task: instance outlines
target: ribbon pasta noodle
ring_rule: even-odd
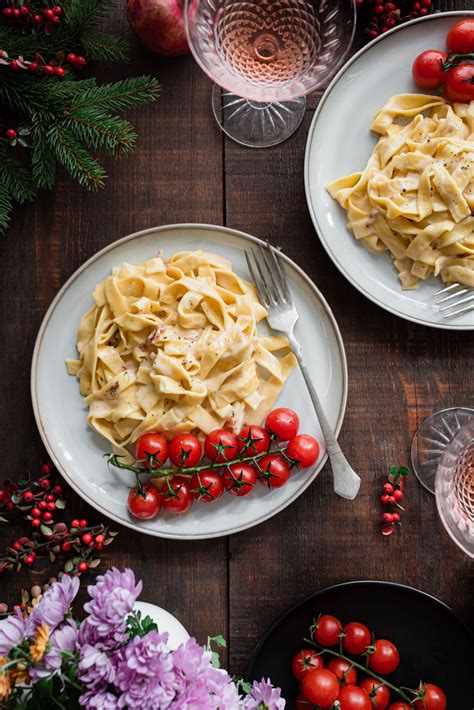
[[[258,335],[257,325],[266,315],[252,285],[235,274],[229,261],[217,255],[197,251],[176,253],[168,262],[157,256],[138,266],[125,263],[98,285],[93,294],[95,305],[82,317],[77,334],[78,360],[67,360],[68,373],[79,378],[81,392],[89,408],[88,423],[97,432],[110,441],[115,452],[130,458],[126,448],[147,431],[158,430],[170,436],[180,432],[199,430],[205,433],[225,425],[239,431],[243,424],[260,424],[272,406],[296,362],[285,337]]]
[[[373,253],[390,252],[403,288],[416,288],[420,280],[439,275],[445,283],[458,282],[474,288],[474,102],[450,104],[441,97],[415,94],[393,96],[374,118],[371,129],[380,136],[365,169],[334,181],[326,189],[347,211],[348,229]]]

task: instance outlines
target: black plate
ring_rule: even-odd
[[[286,611],[267,631],[259,642],[251,660],[247,677],[252,680],[270,677],[274,685],[282,687],[282,695],[287,701],[288,710],[295,708],[298,686],[291,673],[290,664],[295,654],[305,646],[304,637],[308,638],[308,629],[317,614],[328,613],[337,616],[343,624],[356,620],[366,624],[378,638],[385,638],[394,642],[400,653],[400,666],[388,679],[396,686],[416,687],[420,679],[443,687],[448,699],[448,710],[474,710],[473,678],[473,653],[474,639],[468,630],[445,604],[425,593],[403,585],[383,582],[362,581],[342,584],[323,589],[305,598]],[[392,702],[398,699],[392,694]]]

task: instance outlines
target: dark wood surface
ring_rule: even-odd
[[[104,193],[90,196],[64,177],[53,193],[45,193],[35,204],[16,211],[11,228],[0,243],[1,264],[0,347],[0,436],[4,476],[17,477],[26,469],[36,470],[46,458],[33,418],[29,390],[29,368],[36,334],[46,309],[61,285],[83,262],[101,248],[125,234],[155,225],[179,222],[204,222],[228,225],[277,242],[311,276],[327,298],[342,331],[349,365],[349,400],[340,441],[364,480],[358,500],[351,503],[335,496],[327,466],[305,495],[275,518],[236,536],[204,542],[175,542],[148,537],[125,529],[107,553],[107,565],[131,566],[144,582],[143,598],[171,610],[200,641],[220,632],[228,638],[230,668],[243,673],[254,645],[269,623],[291,603],[319,588],[346,580],[367,579],[398,581],[417,587],[450,604],[465,622],[473,622],[472,597],[474,566],[450,541],[437,516],[433,497],[414,482],[410,483],[403,531],[388,540],[378,535],[379,491],[389,464],[409,462],[410,442],[418,424],[434,410],[454,405],[473,406],[474,333],[437,331],[406,322],[381,310],[356,291],[335,268],[316,237],[306,207],[303,180],[303,162],[306,137],[318,97],[312,97],[302,127],[286,143],[268,150],[248,150],[224,138],[211,114],[209,81],[190,57],[170,61],[154,57],[135,44],[130,68],[100,67],[99,79],[108,80],[142,72],[155,74],[162,83],[162,95],[156,103],[130,115],[140,135],[136,151],[124,161],[107,163],[109,179]],[[0,599],[12,602],[31,581],[25,575],[1,579]],[[122,0],[112,18],[113,29],[124,35],[128,33]],[[436,2],[436,9],[472,8],[472,0]],[[95,516],[78,498],[73,503],[74,512]],[[3,526],[0,533],[2,544],[11,540],[16,531]],[[356,46],[364,41],[359,31]]]

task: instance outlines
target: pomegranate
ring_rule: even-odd
[[[184,0],[127,0],[127,15],[130,25],[143,44],[152,51],[160,55],[171,57],[185,54],[190,51],[186,39],[183,10]]]

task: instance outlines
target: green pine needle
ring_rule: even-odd
[[[72,108],[95,107],[107,111],[121,111],[126,110],[140,104],[154,100],[159,94],[160,86],[157,80],[146,75],[127,79],[108,84],[97,86],[85,91],[79,96],[73,99],[72,104]]]
[[[17,159],[3,153],[0,157],[0,182],[13,199],[20,204],[32,199],[35,195],[36,191],[30,174],[26,167]]]
[[[90,190],[94,191],[104,186],[105,171],[91,155],[88,151],[84,149],[76,139],[71,131],[63,125],[55,124],[47,131],[47,139],[50,147],[58,161],[72,177],[82,185]]]
[[[6,229],[9,223],[11,212],[13,208],[13,203],[10,194],[4,185],[0,181],[0,233]],[[1,163],[2,156],[0,156],[0,165]]]
[[[116,156],[129,151],[133,148],[137,136],[128,122],[117,116],[108,115],[92,107],[77,109],[73,108],[64,124],[79,141],[91,148]]]
[[[82,37],[82,43],[86,52],[93,60],[114,61],[120,61],[124,63],[128,61],[128,43],[121,38],[106,34],[93,34]]]
[[[46,134],[48,126],[46,120],[50,123],[52,119],[48,115],[47,119],[38,112],[32,115],[32,132],[31,136],[33,148],[32,149],[31,163],[33,179],[38,188],[51,189],[54,185],[56,177],[56,160],[50,148]]]

